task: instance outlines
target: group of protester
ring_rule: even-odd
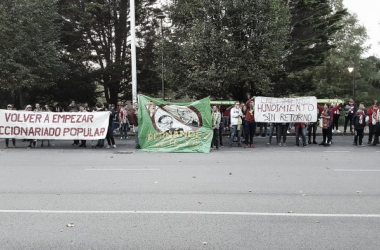
[[[219,149],[219,146],[223,146],[223,135],[227,130],[230,134],[228,143],[228,147],[232,147],[235,137],[237,138],[237,146],[247,148],[255,148],[254,139],[258,126],[260,129],[259,136],[268,137],[267,145],[271,145],[274,134],[276,130],[276,144],[281,147],[286,145],[288,132],[291,128],[295,128],[296,142],[297,147],[301,145],[305,147],[309,144],[318,144],[322,146],[330,146],[332,143],[332,136],[334,132],[341,133],[338,127],[341,112],[344,112],[345,117],[343,134],[346,134],[348,130],[354,137],[353,145],[366,146],[363,142],[364,131],[367,126],[369,127],[368,139],[367,144],[375,147],[379,142],[380,130],[380,107],[376,100],[367,110],[361,102],[358,107],[351,97],[347,104],[338,103],[324,104],[324,106],[318,105],[318,119],[316,122],[306,123],[301,122],[293,123],[256,123],[254,113],[254,104],[255,98],[253,97],[245,103],[235,102],[233,106],[225,107],[213,106],[212,111],[212,126],[214,133],[212,141],[211,148]],[[105,139],[101,139],[92,147],[99,148],[117,148],[114,137],[114,131],[118,128],[120,132],[120,140],[129,138],[128,133],[131,126],[135,135],[135,148],[140,149],[138,134],[138,106],[136,102],[132,108],[126,103],[120,101],[116,105],[104,103],[104,104],[97,103],[92,110],[87,103],[77,105],[73,100],[65,110],[58,104],[51,108],[47,105],[41,107],[37,102],[33,108],[30,104],[26,106],[25,111],[34,112],[106,112],[110,112],[109,124],[107,134]],[[74,140],[72,146],[86,147],[86,140]],[[316,133],[319,126],[322,130],[322,141],[317,143]],[[29,139],[29,148],[36,147],[37,140]],[[47,141],[47,146],[50,146],[50,140],[41,140],[41,148]],[[8,110],[15,110],[14,105],[10,104],[6,106]],[[9,147],[10,137],[5,140],[5,148]],[[16,140],[11,138],[13,147],[16,147]],[[105,146],[105,140],[107,140],[107,146]]]
[[[98,140],[94,148],[117,148],[114,137],[115,131],[117,128],[120,133],[120,140],[127,139],[129,138],[130,123],[136,133],[138,128],[137,115],[137,105],[134,105],[131,109],[126,102],[119,101],[116,106],[114,104],[102,103],[97,103],[94,108],[90,108],[88,104],[85,103],[78,105],[73,100],[66,109],[62,108],[58,103],[51,109],[47,104],[41,107],[39,103],[36,103],[34,107],[32,105],[28,105],[25,107],[25,111],[32,112],[101,112],[103,111],[110,112],[109,124],[106,138]],[[74,140],[72,146],[87,147],[86,140]],[[29,143],[28,148],[35,148],[37,145],[37,140],[33,139],[26,139]],[[47,146],[51,146],[50,140],[41,140],[41,147],[44,147],[44,142],[47,141]],[[7,110],[16,110],[13,104],[7,104]],[[4,149],[9,148],[9,142],[10,138],[6,138]],[[12,138],[12,147],[16,148],[16,139]],[[103,145],[107,139],[107,146]],[[136,148],[140,147],[136,142]]]
[[[222,135],[224,131],[229,129],[230,134],[228,147],[232,147],[235,137],[237,138],[237,146],[247,148],[255,148],[253,140],[256,135],[257,127],[260,127],[259,135],[269,138],[267,145],[271,145],[274,132],[276,129],[276,142],[279,147],[286,146],[287,135],[292,127],[295,129],[296,147],[300,147],[300,136],[302,139],[302,146],[306,146],[309,144],[318,144],[321,146],[329,146],[333,143],[332,138],[333,133],[342,133],[338,128],[338,124],[341,112],[345,113],[344,129],[343,133],[347,134],[348,129],[354,137],[353,145],[366,146],[363,142],[364,131],[367,126],[369,127],[368,139],[367,144],[371,146],[375,146],[379,143],[380,129],[380,107],[376,100],[367,110],[364,106],[364,103],[356,104],[351,97],[349,101],[346,105],[339,103],[324,104],[324,106],[318,105],[318,121],[309,123],[300,122],[294,123],[256,123],[254,113],[254,104],[255,98],[253,97],[245,103],[235,102],[233,106],[221,109],[219,106],[214,106],[212,110],[212,121],[214,133],[213,140],[211,148],[219,149],[219,146],[223,146]],[[317,143],[316,133],[319,126],[322,130],[322,141]],[[242,136],[244,140],[244,146],[242,143]],[[269,124],[269,134],[267,130]]]

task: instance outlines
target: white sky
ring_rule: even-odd
[[[380,9],[380,0],[343,0],[345,7],[352,13],[356,13],[359,21],[362,25],[366,27],[369,38],[366,45],[371,45],[370,50],[362,56],[368,56],[375,55],[380,57],[380,17],[379,13]]]

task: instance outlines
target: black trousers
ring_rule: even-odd
[[[219,129],[213,129],[213,137],[211,145],[212,147],[215,146],[218,150],[219,146]]]
[[[374,126],[371,122],[369,125],[368,143],[371,143],[375,132],[375,124]]]
[[[380,122],[377,122],[375,126],[374,124],[375,127],[374,132],[375,130],[374,134],[374,138],[373,145],[377,145],[379,143],[380,129]]]
[[[224,128],[224,122],[221,122],[219,128],[219,145],[222,146],[223,146],[223,140],[222,140]]]
[[[344,132],[348,131],[347,130],[347,126],[349,122],[350,129],[350,132],[353,132],[352,128],[353,122],[353,114],[350,113],[346,116],[345,117]]]
[[[355,133],[356,131],[354,138],[354,143],[357,143],[358,142],[358,138],[359,138],[359,142],[360,146],[362,144],[362,140],[364,136],[364,129],[355,129]]]
[[[335,127],[335,130],[338,130],[338,126],[339,122],[340,114],[334,114],[333,117],[333,130]]]
[[[316,140],[316,134],[318,126],[318,124],[316,121],[315,123],[311,123],[308,127],[308,141],[311,142],[311,135],[313,135],[313,142],[317,141]]]
[[[327,139],[329,136],[329,128],[325,128],[327,129],[322,129],[323,139],[322,144],[326,144],[327,143]]]
[[[286,144],[287,133],[288,125],[283,125],[279,124],[277,128],[278,128],[277,139],[278,142],[281,143],[281,136],[284,144],[285,142]]]
[[[245,144],[250,145],[254,144],[253,143],[253,138],[256,132],[256,124],[253,122],[246,121],[245,124]]]

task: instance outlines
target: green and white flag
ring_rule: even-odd
[[[145,151],[166,152],[194,152],[209,153],[213,135],[210,102],[209,98],[205,98],[191,103],[172,103],[142,95],[138,95],[139,108],[138,113],[139,132],[138,133],[141,149]]]

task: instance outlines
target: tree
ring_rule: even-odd
[[[333,97],[334,95],[338,95],[343,98],[347,98],[353,95],[353,77],[355,76],[355,90],[357,98],[361,96],[360,92],[362,92],[362,84],[367,85],[362,81],[364,78],[363,72],[364,68],[363,64],[365,60],[360,57],[368,48],[364,46],[365,41],[368,38],[365,27],[360,25],[356,16],[348,13],[339,23],[344,27],[331,38],[334,46],[327,54],[324,62],[322,65],[314,67],[309,73],[310,81],[313,85],[311,89],[315,95],[325,97]],[[349,66],[355,66],[355,74],[352,73],[350,74],[347,70]]]
[[[116,103],[120,93],[127,92],[131,81],[130,62],[130,44],[128,40],[130,26],[128,22],[129,14],[129,0],[59,0],[60,13],[64,18],[64,35],[63,40],[66,45],[65,50],[69,53],[71,57],[80,60],[89,67],[89,72],[104,89],[105,99],[110,103]],[[138,69],[139,89],[150,93],[158,91],[159,79],[155,76],[155,72],[151,70],[154,59],[153,49],[152,45],[155,39],[155,28],[158,24],[151,18],[157,10],[152,6],[157,0],[142,0],[137,2],[136,7],[136,19],[138,30],[136,34],[138,40],[137,51],[139,60],[137,63]]]
[[[319,66],[323,64],[329,51],[335,46],[333,39],[334,35],[344,27],[340,21],[347,15],[346,9],[336,9],[340,4],[338,0],[331,3],[334,8],[334,12],[328,0],[288,0],[291,16],[291,20],[289,25],[290,31],[290,41],[288,50],[289,52],[285,64],[285,70],[284,75],[286,80],[277,85],[278,92],[285,93],[303,93],[311,90],[313,86],[311,83],[310,73],[314,67]]]
[[[62,63],[59,42],[59,31],[57,11],[57,7],[54,1],[48,0],[3,0],[0,4],[0,43],[0,84],[2,89],[12,91],[14,95],[19,95],[22,107],[26,103],[25,94],[33,88],[44,89],[54,85],[58,79],[64,76],[65,72],[65,65]]]
[[[286,7],[281,0],[255,1],[231,0],[178,0],[166,8],[172,21],[171,34],[166,36],[164,44],[160,47],[165,49],[165,77],[170,88],[175,92],[177,97],[187,95],[198,98],[210,95],[215,98],[233,98],[239,100],[246,100],[248,96],[255,94],[262,94],[271,93],[273,84],[271,78],[281,66],[282,58],[284,58],[288,32],[287,27],[289,15]]]

